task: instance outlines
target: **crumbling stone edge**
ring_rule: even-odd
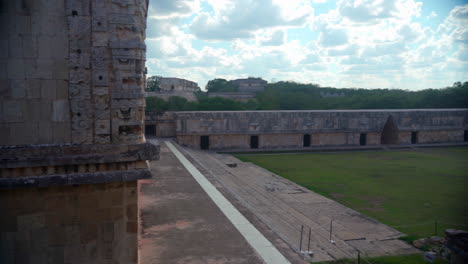
[[[36,177],[4,178],[0,178],[0,189],[12,189],[26,187],[45,187],[61,185],[93,184],[117,182],[125,182],[134,181],[142,179],[148,179],[152,177],[149,169],[138,169],[140,170],[122,171],[96,172],[92,173],[85,173],[63,174],[51,175]]]

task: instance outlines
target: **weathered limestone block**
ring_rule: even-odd
[[[52,119],[52,121],[57,122],[64,122],[69,121],[69,107],[68,100],[62,100],[64,99],[60,100],[57,100],[53,101]]]

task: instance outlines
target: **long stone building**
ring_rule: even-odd
[[[172,77],[161,77],[159,81],[159,88],[163,91],[167,91],[188,92],[195,92],[200,90],[200,88],[196,82],[190,81],[185,79]]]
[[[138,263],[138,189],[137,180],[152,177],[146,161],[158,158],[158,148],[145,142],[144,124],[145,36],[147,0],[49,0],[45,1],[3,0],[0,4],[0,240],[0,263]]]
[[[468,109],[407,109],[405,110],[321,110],[299,111],[230,111],[208,112],[176,112],[160,115],[148,114],[146,120],[146,129],[153,131],[156,136],[170,136],[175,137],[178,143],[185,146],[206,149],[244,149],[257,148],[261,149],[317,147],[322,146],[349,146],[390,144],[394,145],[403,144],[425,144],[451,142],[466,142],[468,138]]]

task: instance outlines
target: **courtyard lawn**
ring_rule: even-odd
[[[468,229],[468,148],[446,148],[442,149],[433,149],[401,151],[323,153],[266,155],[237,155],[240,160],[247,162],[252,162],[318,193],[330,198],[395,228],[413,238],[433,236],[435,232],[435,221],[437,221],[437,234],[442,236],[446,228]]]
[[[395,256],[390,256],[378,257],[366,258],[370,263],[375,264],[414,264],[429,263],[423,259],[422,254],[413,254],[415,255]],[[344,259],[340,260],[328,262],[320,262],[314,264],[355,264],[357,259],[350,259],[348,260]],[[442,259],[439,258],[433,263],[438,264],[443,264],[448,263]],[[368,262],[362,261],[360,263],[366,263]]]

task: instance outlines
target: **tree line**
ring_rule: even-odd
[[[153,97],[146,98],[148,111],[206,111],[229,110],[316,110],[339,109],[407,109],[430,108],[468,108],[468,82],[456,82],[452,86],[439,89],[428,89],[417,91],[412,91],[397,89],[341,89],[329,87],[321,87],[316,84],[304,84],[293,82],[283,82],[269,83],[265,90],[256,94],[256,98],[247,102],[241,102],[229,99],[216,97],[210,99],[204,91],[197,93],[198,102],[190,102],[180,97],[172,97],[167,101]],[[216,79],[208,82],[206,89],[210,92],[228,91],[232,93],[236,91],[230,82],[223,79]]]

